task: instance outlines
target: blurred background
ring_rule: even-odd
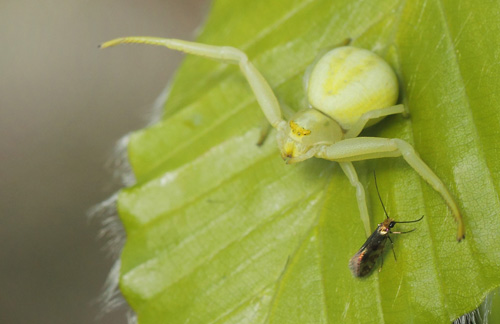
[[[120,188],[119,182],[113,178],[111,168],[105,166],[112,157],[115,144],[122,136],[147,124],[153,103],[162,91],[182,58],[182,54],[153,47],[130,46],[104,51],[97,50],[98,43],[120,36],[145,35],[193,39],[210,6],[209,0],[121,0],[96,1],[54,0],[42,1],[4,0],[0,2],[0,291],[0,323],[125,323],[125,309],[97,318],[100,308],[97,300],[113,262],[102,249],[106,241],[96,239],[100,229],[100,220],[89,220],[86,213],[92,206],[106,199]]]

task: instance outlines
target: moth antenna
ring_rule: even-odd
[[[423,219],[424,215],[421,215],[423,216],[419,218],[419,219],[411,221],[394,221],[394,223],[412,223],[417,222]]]
[[[373,172],[374,176],[374,177],[376,189],[378,196],[380,202],[383,208],[385,214],[387,218],[389,218],[388,214],[386,210],[383,202],[380,195],[378,187],[376,175],[375,171]]]

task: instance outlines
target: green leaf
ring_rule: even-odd
[[[245,51],[273,88],[282,104],[296,110],[308,106],[301,81],[305,70],[319,54],[350,36],[355,46],[370,49],[386,58],[397,72],[401,87],[401,101],[409,107],[411,117],[392,116],[365,131],[363,135],[406,139],[450,189],[462,210],[466,227],[466,239],[458,244],[455,239],[456,225],[442,198],[400,158],[365,161],[355,164],[369,197],[373,229],[385,216],[376,195],[372,174],[376,170],[381,196],[391,217],[397,220],[412,220],[425,215],[420,223],[397,226],[402,230],[418,229],[410,234],[393,237],[397,263],[387,249],[382,269],[361,280],[352,277],[347,261],[366,240],[353,189],[336,163],[315,159],[286,166],[279,156],[273,132],[262,147],[255,146],[265,120],[239,68],[188,55],[174,80],[161,122],[131,135],[128,155],[138,184],[121,192],[118,207],[128,236],[122,255],[121,290],[142,323],[446,323],[477,307],[489,291],[500,285],[500,148],[500,77],[499,17],[500,3],[492,1],[443,0],[439,1],[268,0],[264,1],[217,0],[199,40],[204,43],[235,46]]]

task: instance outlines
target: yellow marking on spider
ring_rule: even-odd
[[[290,127],[293,134],[299,137],[301,137],[309,135],[311,132],[311,131],[300,126],[292,120],[290,122]]]

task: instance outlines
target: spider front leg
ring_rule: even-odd
[[[365,191],[363,186],[359,180],[357,174],[356,170],[351,162],[339,162],[340,165],[345,174],[348,178],[352,186],[354,186],[356,190],[356,195],[358,206],[360,212],[360,216],[364,226],[366,235],[368,238],[371,234],[372,230],[371,231],[370,220],[367,205]]]
[[[460,241],[465,237],[465,232],[463,220],[456,203],[443,183],[418,155],[410,144],[400,139],[393,139],[366,137],[360,137],[343,140],[332,145],[322,147],[315,155],[317,157],[339,162],[348,162],[389,157],[395,157],[402,156],[413,169],[440,194],[450,208],[458,226],[457,235],[457,240]]]
[[[245,53],[240,50],[233,47],[223,46],[216,46],[174,39],[169,39],[153,37],[122,37],[100,44],[100,48],[105,48],[115,46],[121,44],[128,44],[132,43],[162,46],[175,50],[204,57],[211,58],[225,63],[238,64],[242,73],[243,73],[251,87],[260,106],[271,126],[278,129],[282,129],[286,127],[286,123],[282,118],[280,106],[276,97],[270,86],[261,74],[248,59]]]

